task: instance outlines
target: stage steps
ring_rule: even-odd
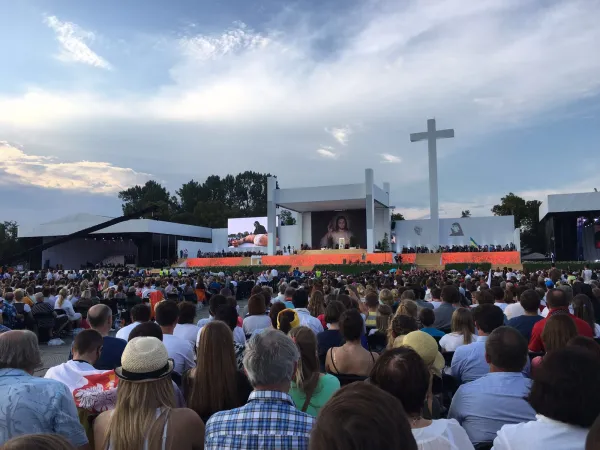
[[[418,267],[440,270],[444,267],[441,263],[441,253],[417,253],[416,256],[415,262]]]

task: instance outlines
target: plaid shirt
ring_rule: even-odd
[[[250,396],[246,405],[236,409],[216,413],[207,421],[205,436],[205,449],[209,450],[276,449],[285,449],[300,450],[308,448],[309,438],[315,419],[311,416],[300,411],[296,408],[292,399],[288,394],[276,391],[253,391]]]

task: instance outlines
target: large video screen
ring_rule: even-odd
[[[344,238],[344,246],[366,248],[366,210],[323,211],[311,213],[311,222],[312,244],[312,249],[331,247],[335,248],[339,247],[340,238]]]
[[[242,218],[228,219],[228,244],[229,248],[248,247],[266,247],[268,243],[267,217],[253,217],[251,218]]]

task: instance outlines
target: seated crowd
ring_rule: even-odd
[[[471,252],[492,252],[515,251],[516,247],[512,242],[503,246],[501,245],[463,245],[441,246],[436,249],[438,250],[432,249],[426,246],[410,247],[403,246],[401,252],[402,254],[421,253],[448,253]]]
[[[414,271],[389,274],[372,272],[353,277],[336,274],[308,275],[299,280],[287,273],[274,277],[275,287],[258,282],[250,291],[247,306],[241,310],[236,299],[236,282],[243,275],[154,277],[113,277],[102,275],[80,280],[31,275],[28,280],[15,276],[3,280],[0,306],[4,326],[0,331],[0,449],[98,450],[237,449],[405,449],[436,450],[455,449],[600,450],[600,332],[600,295],[598,275],[568,274],[557,271],[526,273],[506,269],[489,279],[476,273]],[[41,365],[37,311],[51,324],[53,336],[77,327],[69,360],[46,370],[44,377],[34,376]],[[207,300],[209,316],[196,322],[198,297],[186,298],[186,286],[195,291],[211,285],[219,290]],[[114,337],[115,315],[126,321]],[[110,307],[119,300],[126,314]]]

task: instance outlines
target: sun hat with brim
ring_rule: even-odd
[[[121,379],[132,382],[144,382],[155,381],[166,377],[170,375],[174,368],[174,361],[168,357],[168,353],[163,343],[158,339],[154,337],[137,337],[128,342],[122,355],[121,360],[122,366],[115,369],[116,376]]]
[[[407,334],[402,341],[402,346],[411,348],[419,354],[432,373],[438,377],[442,377],[442,371],[445,366],[445,362],[444,358],[438,350],[438,345],[435,339],[429,334],[422,331],[414,331]]]

